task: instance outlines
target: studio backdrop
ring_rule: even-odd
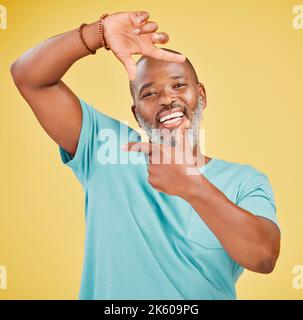
[[[277,216],[281,230],[281,253],[274,271],[270,274],[258,274],[245,270],[237,284],[238,299],[303,299],[303,205],[302,201],[303,161],[302,141],[303,133],[303,0],[257,0],[149,1],[145,0],[89,1],[71,0],[36,1],[0,0],[0,120],[1,157],[0,210],[0,299],[77,299],[80,283],[84,249],[85,224],[84,217],[84,195],[80,184],[72,172],[62,165],[57,146],[45,133],[14,85],[10,72],[10,65],[23,53],[45,39],[78,27],[82,23],[96,21],[102,13],[144,10],[149,12],[152,20],[157,21],[160,30],[169,33],[170,41],[164,46],[181,52],[189,58],[206,90],[208,102],[201,125],[205,130],[205,151],[208,156],[241,163],[248,163],[267,174],[273,187],[277,209]],[[132,98],[129,92],[127,73],[110,51],[101,50],[95,55],[89,56],[76,63],[63,79],[77,95],[101,111],[134,127],[137,125],[131,111]]]

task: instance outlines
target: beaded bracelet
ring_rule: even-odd
[[[107,14],[103,14],[100,18],[98,22],[98,32],[100,36],[101,46],[105,48],[106,50],[110,50],[110,48],[106,43],[104,36],[104,29],[103,20],[109,15]],[[78,31],[79,31],[79,34],[81,42],[84,48],[91,54],[96,54],[96,50],[91,50],[88,46],[83,37],[83,28],[88,24],[84,23],[82,24],[81,24]]]
[[[110,50],[110,48],[106,43],[104,35],[104,29],[103,20],[109,15],[107,14],[103,14],[100,18],[98,22],[98,30],[100,37],[102,48],[103,46],[106,50]]]
[[[84,23],[80,25],[79,30],[79,34],[81,42],[84,48],[88,51],[89,51],[90,54],[96,54],[96,50],[91,50],[86,43],[83,37],[82,31],[84,26],[88,25],[85,23]]]

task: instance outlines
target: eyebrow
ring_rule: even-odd
[[[141,94],[144,89],[149,87],[153,85],[154,83],[155,82],[150,82],[148,83],[147,83],[143,85],[142,86],[139,91],[139,96],[141,96]]]
[[[155,83],[153,82],[149,82],[143,85],[142,86],[139,91],[139,96],[141,96],[142,91],[147,88],[153,85]],[[175,75],[177,76],[173,76],[169,77],[169,79],[173,79],[174,80],[182,78],[187,80],[187,78],[183,75]]]

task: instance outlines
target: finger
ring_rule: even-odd
[[[170,62],[175,62],[180,63],[184,62],[186,58],[184,55],[180,54],[173,53],[156,47],[151,47],[150,50],[145,51],[147,52],[143,52],[143,55],[149,56],[153,58]]]
[[[192,144],[190,140],[189,135],[191,135],[193,129],[185,128],[183,132],[184,145],[185,163],[187,163],[189,165],[194,165],[196,159],[194,155],[193,145]]]
[[[134,33],[137,34],[150,33],[155,32],[158,28],[158,27],[157,23],[150,21],[148,21],[148,22],[138,28],[134,29]]]
[[[175,135],[176,143],[175,151],[177,156],[182,158],[182,155],[185,155],[185,162],[188,163],[192,161],[193,147],[191,143],[190,142],[189,136],[190,132],[191,129],[186,128],[182,130],[183,129],[179,128],[176,131]]]
[[[152,144],[143,142],[130,142],[128,143],[123,145],[122,148],[124,151],[137,152],[141,152],[146,154],[150,154],[152,148]]]
[[[136,76],[136,64],[132,57],[126,54],[122,53],[116,53],[117,58],[122,62],[128,74],[129,80],[131,81],[135,80]]]
[[[152,35],[152,39],[153,43],[157,43],[164,44],[168,42],[169,41],[169,37],[168,34],[164,33],[153,33]]]
[[[189,137],[190,131],[191,129],[188,127],[184,128],[178,128],[176,131],[176,140],[177,142],[176,147],[179,148],[183,148],[185,151],[192,150],[192,147],[190,143]]]
[[[150,16],[148,12],[144,11],[135,11],[130,14],[130,18],[134,25],[135,26],[139,26],[143,24],[148,20]]]
[[[172,137],[172,133],[169,129],[165,128],[161,130],[161,134],[163,138],[164,146],[170,146],[171,144]]]
[[[184,149],[184,133],[181,128],[179,128],[174,132],[175,136],[176,144],[176,149],[178,149],[183,151]]]

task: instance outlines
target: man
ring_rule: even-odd
[[[153,44],[168,42],[168,34],[157,32],[157,24],[148,20],[150,15],[146,12],[115,13],[96,22],[46,40],[13,63],[11,69],[14,80],[19,90],[32,109],[41,125],[52,139],[59,145],[62,161],[72,169],[81,183],[85,193],[86,228],[85,257],[80,294],[80,299],[236,299],[235,284],[244,268],[261,273],[269,273],[273,270],[279,254],[280,234],[276,218],[273,193],[268,178],[250,165],[238,164],[205,156],[201,153],[197,134],[202,111],[206,106],[206,93],[188,59],[174,51],[157,48]],[[124,65],[128,73],[133,101],[132,111],[139,124],[148,133],[149,143],[140,142],[140,136],[131,128],[93,108],[77,96],[60,80],[74,62],[103,46],[107,46]],[[120,143],[110,142],[107,146],[119,156],[142,156],[146,161],[119,163],[108,161],[104,152],[104,132],[114,132]],[[132,53],[143,55],[137,64],[131,58]],[[176,162],[179,154],[184,156],[184,161]],[[107,76],[100,72],[103,79]]]

